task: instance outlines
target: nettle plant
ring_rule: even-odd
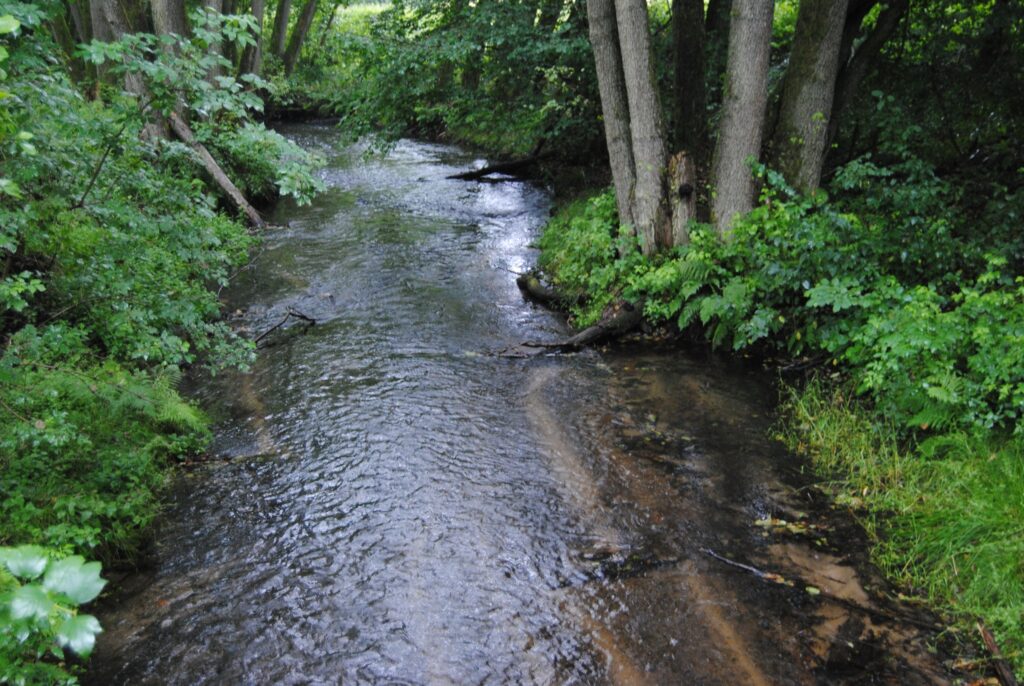
[[[100,564],[77,556],[56,560],[50,558],[44,548],[30,545],[16,547],[0,547],[0,682],[15,684],[40,683],[74,683],[74,679],[65,669],[66,651],[70,651],[82,658],[87,657],[94,648],[96,637],[101,631],[100,623],[94,616],[80,612],[78,607],[95,599],[107,583],[100,576]]]

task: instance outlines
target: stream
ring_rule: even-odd
[[[293,317],[260,341],[265,345],[251,371],[205,378],[190,391],[216,420],[214,461],[178,473],[158,531],[150,566],[126,578],[98,612],[104,627],[85,684],[947,684],[941,661],[929,652],[935,636],[901,619],[904,610],[882,602],[856,526],[800,488],[800,462],[768,438],[777,394],[764,374],[723,358],[666,345],[621,344],[575,354],[509,358],[495,353],[524,341],[554,340],[567,334],[565,319],[523,301],[514,278],[537,260],[532,244],[550,213],[551,197],[540,187],[512,179],[480,183],[445,178],[483,161],[455,147],[403,140],[388,155],[364,159],[359,149],[337,149],[331,126],[302,123],[282,132],[327,157],[326,191],[308,208],[281,202],[254,262],[227,289],[233,323],[255,337],[283,321],[290,309],[317,320],[315,327]]]

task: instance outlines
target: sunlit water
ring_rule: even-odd
[[[761,378],[698,355],[633,348],[519,359],[492,354],[525,340],[555,339],[567,331],[561,319],[524,301],[513,280],[537,258],[531,244],[550,212],[547,192],[524,182],[472,183],[445,178],[479,161],[452,147],[404,141],[384,158],[363,159],[357,150],[336,151],[330,127],[309,125],[288,129],[298,142],[328,155],[327,192],[307,209],[282,204],[252,268],[237,277],[228,296],[237,324],[257,336],[282,321],[290,308],[318,321],[307,329],[295,318],[270,334],[252,373],[204,380],[196,396],[218,420],[214,454],[232,458],[179,476],[156,545],[154,569],[130,578],[101,614],[105,628],[88,682],[96,683],[413,684],[555,683],[678,684],[833,683],[847,678],[825,666],[836,632],[851,621],[845,612],[808,602],[800,585],[779,588],[708,556],[702,549],[760,564],[780,564],[778,544],[752,523],[774,512],[780,498],[779,467],[793,461],[765,438],[772,395]],[[849,681],[901,683],[902,667],[852,669]]]

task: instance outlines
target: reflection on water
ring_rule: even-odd
[[[833,636],[848,623],[847,612],[805,599],[799,587],[777,589],[701,554],[704,547],[771,565],[774,544],[750,523],[769,513],[784,490],[775,475],[781,456],[765,439],[767,389],[758,379],[676,351],[618,350],[522,360],[489,355],[512,343],[564,334],[562,320],[522,301],[512,275],[534,263],[531,241],[548,215],[549,197],[526,182],[468,183],[444,178],[474,161],[451,147],[403,141],[386,159],[362,160],[357,151],[333,151],[331,129],[309,125],[289,131],[298,142],[329,154],[328,191],[310,208],[281,205],[258,260],[233,286],[230,305],[241,310],[237,324],[257,334],[271,328],[292,308],[318,320],[308,331],[275,331],[251,373],[205,380],[197,396],[219,420],[215,452],[235,459],[180,476],[158,539],[155,569],[128,579],[121,597],[107,607],[92,683],[456,683],[754,684],[836,682],[847,678],[825,665]],[[905,673],[902,662],[890,660],[852,671],[848,681]]]

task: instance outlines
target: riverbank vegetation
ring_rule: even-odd
[[[70,19],[61,4],[0,3],[0,289],[0,547],[0,682],[37,683],[66,680],[64,648],[86,656],[100,625],[74,608],[96,596],[68,583],[77,573],[90,578],[96,570],[79,556],[101,560],[106,567],[135,564],[156,513],[169,466],[204,449],[209,433],[204,414],[177,393],[183,368],[198,363],[214,369],[248,364],[254,347],[222,323],[218,291],[244,263],[259,237],[250,227],[257,222],[237,204],[289,195],[303,202],[317,189],[311,156],[258,122],[260,80],[226,75],[234,67],[210,47],[252,45],[250,17],[193,13],[188,37],[133,31],[95,6],[92,31],[105,40],[63,45]]]

